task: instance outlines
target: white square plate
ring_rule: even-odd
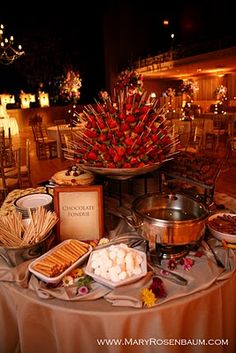
[[[94,254],[99,251],[103,251],[104,249],[97,250],[95,249],[90,255],[85,271],[86,274],[90,276],[96,281],[110,288],[114,288],[126,285],[135,282],[146,275],[147,273],[147,262],[146,253],[142,252],[142,251],[131,248],[131,251],[136,253],[142,257],[141,269],[141,273],[137,275],[133,275],[123,280],[117,281],[119,282],[114,282],[110,280],[108,280],[94,273],[94,269],[92,267],[92,263]]]
[[[60,282],[64,276],[70,272],[76,267],[83,263],[84,260],[88,257],[92,250],[92,246],[89,245],[88,249],[89,250],[70,266],[58,275],[54,277],[50,277],[46,276],[42,273],[37,271],[34,267],[35,264],[41,261],[47,257],[52,254],[57,250],[61,248],[66,244],[70,243],[71,241],[75,242],[79,244],[84,244],[84,243],[75,239],[67,239],[59,244],[29,264],[29,271],[35,275],[37,277],[43,281],[47,283],[51,283],[55,284]]]

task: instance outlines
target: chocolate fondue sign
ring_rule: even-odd
[[[94,186],[78,187],[65,187],[55,188],[54,202],[55,210],[59,217],[57,232],[60,241],[67,239],[73,238],[81,240],[92,240],[100,238],[103,234],[103,215],[102,192],[102,186]]]
[[[89,216],[91,215],[90,211],[95,211],[95,206],[93,205],[82,205],[72,206],[66,205],[62,207],[63,212],[64,211],[67,212],[68,217],[84,217]]]

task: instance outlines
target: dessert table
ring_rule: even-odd
[[[39,298],[34,291],[20,287],[14,283],[6,282],[0,282],[0,301],[1,305],[0,334],[0,344],[1,352],[8,353],[59,353],[96,352],[109,353],[134,352],[189,353],[208,353],[235,352],[236,346],[235,330],[236,318],[236,302],[235,298],[236,284],[236,273],[228,279],[218,282],[207,289],[148,309],[113,306],[103,299],[73,302],[60,300],[55,298],[47,300]]]
[[[47,286],[30,273],[28,267],[32,260],[25,261],[16,267],[9,267],[0,252],[0,352],[9,353],[73,353],[84,352],[121,353],[125,352],[146,353],[158,352],[165,353],[231,353],[236,351],[236,339],[235,335],[236,317],[236,271],[235,251],[230,249],[227,256],[227,252],[217,240],[214,249],[225,265],[225,269],[219,268],[216,264],[213,256],[205,253],[200,257],[196,257],[194,252],[189,253],[189,257],[194,261],[193,267],[188,271],[178,267],[175,271],[187,279],[189,284],[182,286],[162,277],[167,296],[158,299],[155,305],[149,308],[143,305],[140,295],[140,290],[149,286],[152,279],[152,272],[148,270],[147,275],[136,282],[119,288],[111,289],[94,281],[91,292],[84,296],[76,296],[71,288]],[[12,209],[11,202],[20,193],[15,193],[10,196],[2,209],[1,215],[8,214]],[[123,220],[111,231],[111,235],[122,234],[127,230],[127,224]],[[43,192],[43,188],[38,188],[37,192]],[[36,191],[28,188],[28,192]]]

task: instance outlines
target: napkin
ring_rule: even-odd
[[[88,294],[82,296],[77,294],[78,286],[74,285],[68,287],[60,286],[51,288],[45,283],[39,280],[34,276],[32,276],[29,283],[29,288],[34,291],[35,291],[37,295],[41,298],[46,299],[55,298],[67,301],[78,301],[95,300],[103,297],[110,292],[110,288],[108,288],[100,284],[95,282],[91,284],[91,289]]]
[[[140,295],[141,289],[150,286],[152,281],[152,272],[148,272],[146,276],[134,283],[116,288],[106,295],[105,295],[104,299],[111,303],[114,306],[126,306],[140,308],[143,306]]]

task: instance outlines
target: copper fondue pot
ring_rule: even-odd
[[[205,231],[205,221],[208,216],[208,211],[205,206],[194,199],[183,194],[167,194],[153,193],[138,197],[133,201],[131,211],[131,216],[126,217],[127,222],[134,227],[144,238],[148,240],[151,245],[155,246],[156,243],[167,245],[184,245],[197,242],[203,235]]]

